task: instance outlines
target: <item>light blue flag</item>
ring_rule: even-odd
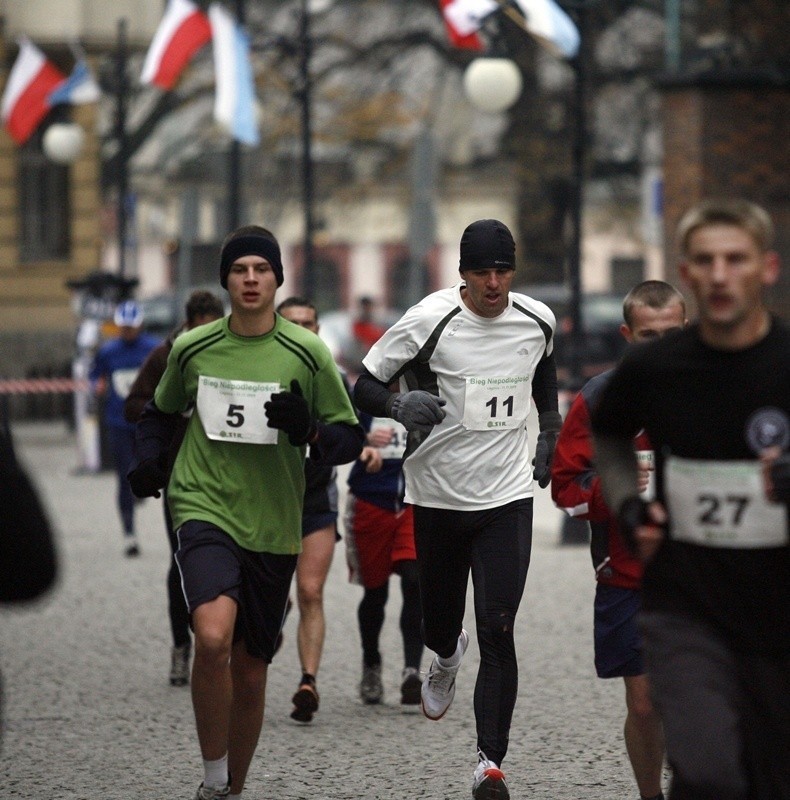
[[[250,42],[247,34],[226,9],[215,2],[209,9],[209,17],[212,29],[216,90],[214,112],[215,118],[225,126],[237,141],[253,146],[259,144],[259,135],[256,117],[256,103],[254,79],[250,58]]]
[[[569,59],[573,58],[577,55],[580,44],[580,34],[575,24],[562,8],[553,0],[515,0],[524,15],[526,30],[538,39],[557,54]]]
[[[98,101],[101,95],[100,89],[85,59],[79,59],[75,64],[70,76],[53,89],[48,96],[48,102],[53,106],[59,104],[70,104],[74,105],[94,102]]]

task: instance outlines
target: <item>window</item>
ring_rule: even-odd
[[[70,212],[69,167],[53,163],[43,152],[42,135],[46,125],[42,125],[39,129],[18,151],[18,180],[20,248],[20,262],[29,262],[43,260],[67,260],[70,256]]]

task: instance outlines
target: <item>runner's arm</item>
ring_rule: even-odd
[[[365,439],[365,432],[360,424],[353,425],[346,423],[325,423],[318,421],[316,425],[316,433],[310,443],[310,459],[325,465],[338,465],[348,463],[357,459],[361,452]]]
[[[388,404],[393,395],[388,385],[374,377],[368,370],[363,368],[354,388],[354,400],[359,409],[376,417],[389,417]]]
[[[553,353],[543,357],[536,367],[532,383],[532,395],[539,414],[546,412],[558,412],[558,388],[556,362]]]
[[[584,394],[580,392],[573,401],[563,423],[556,446],[552,466],[552,498],[557,506],[571,516],[598,522],[608,522],[611,518],[611,513],[605,504],[601,490],[601,482],[593,460],[592,439],[588,409]]]

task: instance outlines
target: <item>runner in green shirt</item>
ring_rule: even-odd
[[[175,341],[165,372],[137,427],[137,458],[128,476],[136,496],[156,496],[166,480],[164,468],[167,445],[175,419],[191,410],[191,418],[168,483],[168,500],[180,542],[176,557],[195,635],[192,693],[198,737],[204,764],[204,778],[194,800],[240,797],[262,725],[267,670],[282,623],[301,538],[305,453],[329,465],[353,461],[361,451],[364,435],[328,348],[317,336],[274,313],[274,296],[283,279],[279,246],[273,234],[258,226],[245,226],[229,235],[222,246],[220,281],[230,294],[231,315],[184,334]]]

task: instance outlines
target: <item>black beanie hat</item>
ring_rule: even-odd
[[[501,268],[515,269],[515,242],[509,229],[502,222],[492,219],[484,219],[471,223],[465,230],[460,241],[460,259],[459,270]]]
[[[222,287],[227,289],[227,280],[231,265],[239,258],[249,255],[258,255],[267,260],[271,266],[276,278],[278,288],[283,284],[283,270],[279,245],[273,235],[262,231],[258,233],[249,233],[231,239],[222,247],[220,262],[220,282]]]

